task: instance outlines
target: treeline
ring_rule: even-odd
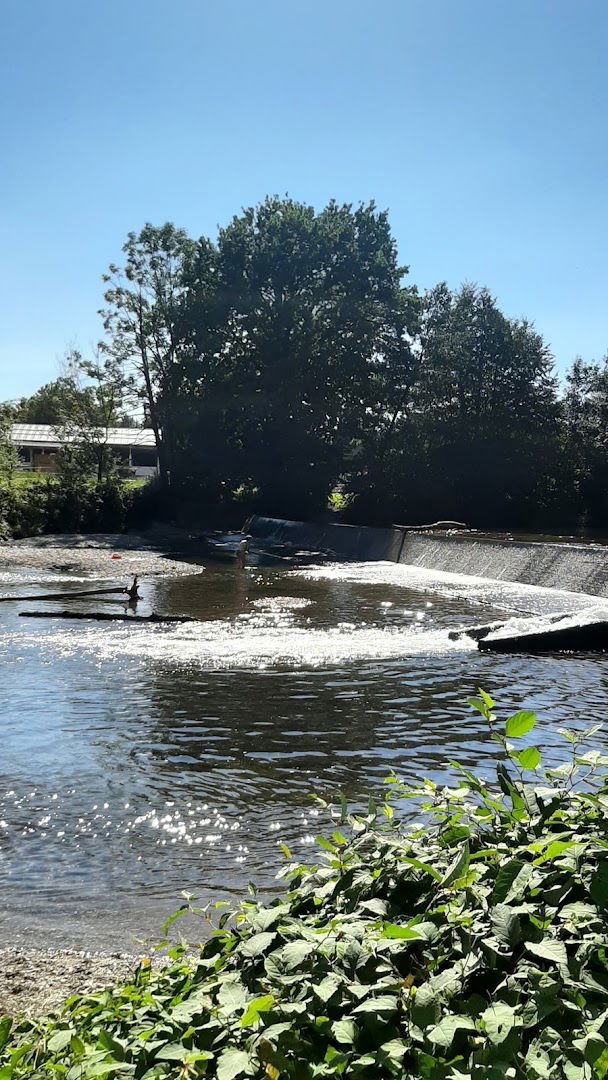
[[[421,295],[400,265],[387,214],[370,205],[329,205],[320,212],[289,199],[270,198],[234,217],[215,239],[194,239],[170,224],[128,235],[120,265],[110,267],[105,279],[104,341],[85,371],[97,403],[112,403],[102,422],[120,423],[135,409],[156,432],[163,485],[202,508],[239,504],[274,515],[309,517],[325,511],[330,495],[351,519],[368,523],[411,522],[450,518],[485,527],[606,527],[608,523],[606,432],[608,364],[575,360],[560,387],[549,348],[528,321],[506,318],[487,289],[467,284],[454,293],[443,283]],[[20,419],[40,418],[30,401],[21,404]]]

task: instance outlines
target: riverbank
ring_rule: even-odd
[[[0,1015],[37,1017],[58,1010],[70,996],[95,992],[126,980],[139,962],[139,957],[124,953],[109,954],[71,950],[45,950],[9,947],[0,949]]]
[[[4,542],[0,547],[0,571],[27,567],[28,571],[77,573],[94,576],[112,577],[133,574],[141,576],[175,576],[195,573],[201,570],[194,546],[190,542],[189,551],[184,551],[189,539],[180,533],[174,534],[153,531],[146,534],[71,534],[40,536]]]

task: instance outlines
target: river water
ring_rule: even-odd
[[[26,605],[2,604],[0,612],[1,744],[0,757],[0,880],[4,942],[130,949],[137,937],[154,936],[187,889],[203,899],[240,897],[250,879],[270,890],[282,859],[277,844],[284,840],[296,856],[306,859],[323,824],[309,794],[343,791],[354,803],[379,790],[389,769],[411,779],[448,777],[452,760],[490,775],[496,746],[464,700],[480,686],[492,693],[505,714],[525,705],[538,711],[537,740],[549,761],[558,761],[564,752],[558,726],[583,727],[604,717],[608,700],[608,666],[604,657],[480,655],[471,640],[450,641],[448,631],[522,613],[575,612],[598,604],[594,597],[382,563],[363,563],[276,570],[209,565],[189,575],[146,582],[138,611],[195,616],[201,622],[160,625],[78,622],[18,617]],[[80,574],[29,572],[13,568],[0,575],[2,595],[87,588],[92,579]],[[100,610],[101,602],[81,600],[75,610]],[[104,610],[122,610],[106,601]]]

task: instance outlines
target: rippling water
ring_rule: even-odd
[[[0,770],[0,870],[6,937],[77,944],[129,946],[134,934],[154,934],[186,888],[205,898],[240,894],[249,879],[271,889],[278,862],[277,843],[283,840],[304,857],[321,825],[308,793],[342,790],[354,801],[377,789],[390,768],[407,777],[445,776],[453,759],[488,774],[496,748],[464,702],[479,684],[492,692],[507,711],[525,703],[539,711],[540,741],[553,761],[562,753],[556,728],[603,719],[607,701],[606,662],[603,658],[496,656],[479,653],[471,641],[450,641],[447,630],[523,613],[570,612],[597,605],[596,598],[380,563],[332,565],[295,571],[254,569],[238,576],[232,568],[206,567],[200,574],[146,584],[140,610],[197,616],[202,622],[151,626],[21,619],[18,605],[0,605],[0,666],[3,694]],[[83,579],[64,574],[39,576],[10,571],[1,575],[2,594],[44,591],[41,585],[82,587]]]

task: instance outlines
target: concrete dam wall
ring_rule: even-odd
[[[608,546],[551,541],[515,540],[479,536],[469,533],[431,533],[331,524],[319,524],[256,516],[247,523],[247,530],[259,541],[293,550],[316,551],[358,561],[392,561],[428,569],[542,586],[608,597]]]
[[[503,580],[608,597],[608,547],[566,542],[524,541],[478,537],[471,535],[439,535],[407,532],[399,561],[413,566],[499,580]]]
[[[334,554],[339,558],[346,558],[361,561],[398,561],[403,540],[403,534],[400,530],[331,524],[319,524],[270,518],[254,515],[247,523],[245,527],[257,540],[266,541],[274,545],[284,545],[289,548]]]

